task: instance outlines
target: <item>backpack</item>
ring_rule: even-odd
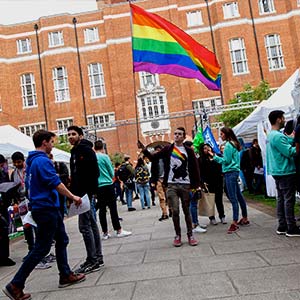
[[[141,184],[148,182],[149,180],[150,175],[147,166],[143,166],[138,168],[137,167],[135,176],[137,183],[143,183]]]
[[[127,164],[123,163],[120,167],[117,173],[118,176],[120,180],[124,183],[126,183],[132,176],[131,172],[130,171],[127,167]]]

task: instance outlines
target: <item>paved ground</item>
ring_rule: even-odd
[[[184,245],[179,248],[173,248],[172,243],[174,234],[171,220],[159,222],[160,211],[158,205],[149,210],[141,210],[138,201],[134,201],[137,212],[127,212],[124,206],[119,207],[120,215],[125,219],[122,223],[124,229],[133,231],[133,236],[125,238],[112,238],[103,242],[103,247],[105,266],[101,271],[87,275],[87,280],[77,285],[63,289],[58,288],[57,269],[55,263],[50,270],[35,270],[28,279],[25,291],[32,292],[32,298],[36,300],[100,299],[105,300],[152,300],[162,299],[166,300],[193,299],[263,300],[272,299],[281,300],[300,299],[300,238],[289,238],[275,235],[276,222],[275,218],[249,207],[250,227],[242,228],[238,233],[230,235],[226,233],[227,225],[209,226],[207,234],[196,234],[200,244],[196,247],[192,247],[187,244],[185,235],[183,235]],[[77,217],[66,220],[67,229],[70,239],[70,244],[68,249],[70,265],[75,267],[86,258],[82,239],[77,228]],[[18,262],[17,267],[0,269],[0,287],[4,286],[11,278],[26,252],[26,244],[21,240],[12,245],[11,257]],[[228,203],[226,203],[227,216],[231,216]],[[0,300],[5,299],[0,291]],[[207,218],[200,221],[208,222]]]

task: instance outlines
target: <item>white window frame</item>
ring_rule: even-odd
[[[240,17],[238,6],[238,3],[236,2],[231,2],[223,4],[223,11],[224,19],[228,19]]]
[[[88,65],[88,73],[90,88],[91,95],[91,99],[101,98],[106,97],[106,93],[104,77],[103,68],[101,63],[92,63]]]
[[[66,133],[68,127],[73,125],[73,121],[74,121],[73,117],[68,117],[70,118],[64,118],[56,119],[56,122],[57,130],[59,134],[62,133]]]
[[[70,101],[70,94],[68,80],[67,71],[65,67],[64,66],[60,66],[52,69],[52,76],[54,87],[55,102],[59,103],[61,102]],[[60,69],[62,70],[62,74],[58,74]]]
[[[186,13],[187,19],[187,26],[190,27],[200,26],[203,25],[202,12],[199,10],[195,11],[191,11]]]
[[[246,50],[245,45],[244,39],[242,38],[234,38],[229,40],[229,50],[231,59],[231,63],[233,72],[233,75],[238,75],[245,74],[249,73]]]
[[[259,0],[258,3],[259,8],[259,12],[262,16],[262,14],[268,14],[277,12],[275,10],[274,1],[272,0]],[[266,9],[268,10],[265,10]]]
[[[99,34],[98,29],[97,27],[94,27],[90,28],[85,28],[84,31],[84,42],[85,44],[92,43],[99,41]]]
[[[35,82],[34,73],[25,73],[27,74],[22,74],[20,77],[21,91],[22,97],[23,109],[37,107],[36,85]],[[26,80],[30,79],[29,80],[29,81]]]
[[[48,37],[49,47],[54,48],[52,47],[57,47],[65,45],[64,44],[63,32],[61,31],[53,31],[55,32],[50,32],[48,33]]]
[[[203,110],[208,109],[216,108],[222,106],[222,101],[220,96],[216,97],[204,98],[201,99],[195,100],[192,101],[193,110],[197,113],[201,113]]]
[[[31,53],[32,51],[31,43],[31,39],[27,38],[25,39],[20,39],[16,41],[17,47],[17,54],[22,54]]]
[[[164,92],[154,92],[152,93],[148,93],[144,95],[139,96],[140,118],[144,120],[149,120],[157,118],[168,113],[168,108],[167,104],[166,93]]]
[[[270,71],[279,70],[285,69],[284,56],[282,51],[282,47],[279,34],[270,34],[265,36],[265,46],[267,54],[268,63]],[[273,41],[270,41],[272,37]]]
[[[300,0],[297,0],[297,6],[300,6]]]
[[[114,129],[116,128],[115,119],[115,113],[113,112],[109,112],[107,113],[97,114],[93,115],[89,115],[87,116],[88,128],[89,126],[90,130],[93,130],[96,124],[96,131],[105,131],[109,130]]]
[[[147,72],[141,71],[143,72],[139,72],[140,86],[142,89],[151,90],[156,87],[160,86],[159,78],[158,74],[152,74]]]
[[[46,129],[46,125],[45,122],[39,122],[41,123],[36,123],[20,125],[18,126],[20,131],[25,134],[29,136],[31,136],[38,130],[42,129]]]

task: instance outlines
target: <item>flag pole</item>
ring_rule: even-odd
[[[133,88],[134,93],[134,97],[135,101],[134,100],[135,106],[135,112],[136,126],[137,142],[139,139],[139,125],[138,110],[138,106],[137,99],[136,94],[137,96],[136,88],[135,77],[135,73],[133,69],[133,48],[131,52],[132,54],[132,70],[133,84],[134,90]],[[130,9],[130,21],[131,39],[131,48],[133,44],[133,26],[132,17],[131,6]],[[131,0],[128,0],[130,6],[131,3]]]

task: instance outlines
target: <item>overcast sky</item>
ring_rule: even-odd
[[[29,21],[36,20],[43,16],[66,13],[75,13],[87,11],[92,11],[97,9],[96,0],[0,0],[0,24],[6,25],[25,22]]]

